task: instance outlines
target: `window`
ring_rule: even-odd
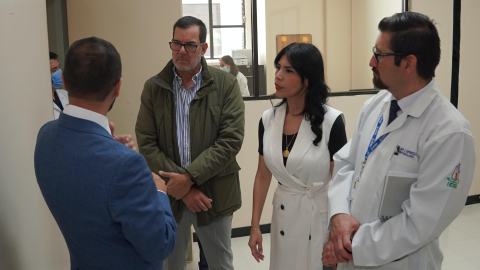
[[[196,17],[202,20],[205,24],[207,28],[207,41],[209,48],[205,55],[205,59],[218,59],[225,55],[232,55],[234,50],[246,49],[246,43],[245,4],[244,0],[183,0],[183,15]]]

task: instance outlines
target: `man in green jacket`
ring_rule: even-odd
[[[233,269],[233,255],[231,249],[231,227],[233,214],[241,205],[241,196],[239,180],[239,167],[235,158],[241,147],[244,135],[244,103],[235,77],[221,70],[209,67],[203,57],[208,47],[206,40],[206,27],[202,21],[193,17],[187,16],[178,20],[173,27],[173,39],[169,42],[172,53],[172,59],[161,72],[146,82],[141,98],[141,105],[136,125],[136,133],[140,152],[145,158],[152,172],[159,173],[166,181],[172,209],[178,225],[176,245],[172,254],[165,263],[165,270],[175,270],[186,269],[185,260],[190,239],[190,228],[192,224],[202,244],[210,269]]]

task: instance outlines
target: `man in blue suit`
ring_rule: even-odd
[[[91,37],[74,42],[66,54],[65,67],[62,77],[69,94],[70,102],[61,114],[58,120],[47,123],[41,129],[38,136],[35,152],[35,170],[38,183],[46,202],[61,230],[68,246],[71,259],[71,269],[156,269],[162,269],[163,260],[172,252],[175,244],[176,224],[172,214],[164,182],[160,177],[150,172],[146,162],[142,156],[116,140],[112,136],[106,115],[110,106],[119,94],[121,83],[121,63],[120,56],[112,44],[102,39]]]

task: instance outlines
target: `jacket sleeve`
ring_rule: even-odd
[[[141,97],[141,104],[137,119],[135,130],[140,153],[144,156],[151,171],[158,174],[158,171],[174,172],[176,173],[185,174],[186,172],[183,168],[179,166],[164,153],[159,147],[158,143],[159,141],[157,125],[157,120],[155,117],[153,105],[153,99],[149,85],[149,81],[146,82]]]
[[[389,263],[415,251],[439,237],[440,235],[460,213],[464,206],[472,182],[476,158],[474,141],[472,137],[462,132],[445,135],[427,143],[419,160],[420,164],[417,182],[413,185],[410,191],[410,199],[405,201],[402,206],[403,212],[383,223],[378,221],[361,225],[353,240],[353,257],[355,266],[377,266]],[[457,186],[453,187],[448,186],[449,181],[455,169],[460,163],[460,172],[458,176],[459,181]]]
[[[121,225],[122,231],[125,237],[132,245],[140,255],[144,261],[152,263],[165,260],[173,250],[175,243],[176,223],[172,213],[167,195],[161,192],[157,191],[151,174],[143,158],[138,153],[133,153],[120,163],[118,167],[111,185],[108,199],[110,212],[113,220]]]
[[[243,142],[245,119],[244,113],[245,111],[243,99],[236,79],[233,78],[227,89],[221,89],[227,92],[221,112],[220,122],[219,135],[215,143],[210,147],[201,153],[186,169],[186,170],[199,186],[221,172],[228,165],[233,161],[240,150]]]
[[[359,132],[364,109],[363,107],[358,118],[355,130],[352,139],[334,155],[334,161],[333,180],[330,186],[328,194],[329,202],[329,224],[332,216],[342,213],[350,214],[350,203],[349,199],[355,168],[359,138],[360,130]]]

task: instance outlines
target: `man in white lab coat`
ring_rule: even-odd
[[[325,248],[322,259],[325,266],[339,263],[340,269],[416,269],[441,269],[443,257],[439,244],[439,236],[459,214],[464,206],[473,177],[476,158],[474,140],[471,133],[469,123],[461,114],[439,91],[433,78],[440,59],[440,40],[435,26],[427,16],[412,12],[403,12],[383,19],[379,24],[380,33],[376,41],[370,63],[373,73],[373,84],[383,90],[365,103],[360,113],[352,140],[335,155],[334,179],[329,191],[329,217],[331,229],[330,238]],[[386,180],[393,173],[415,181],[409,188],[408,199],[401,204],[401,213],[385,220],[378,217]]]

